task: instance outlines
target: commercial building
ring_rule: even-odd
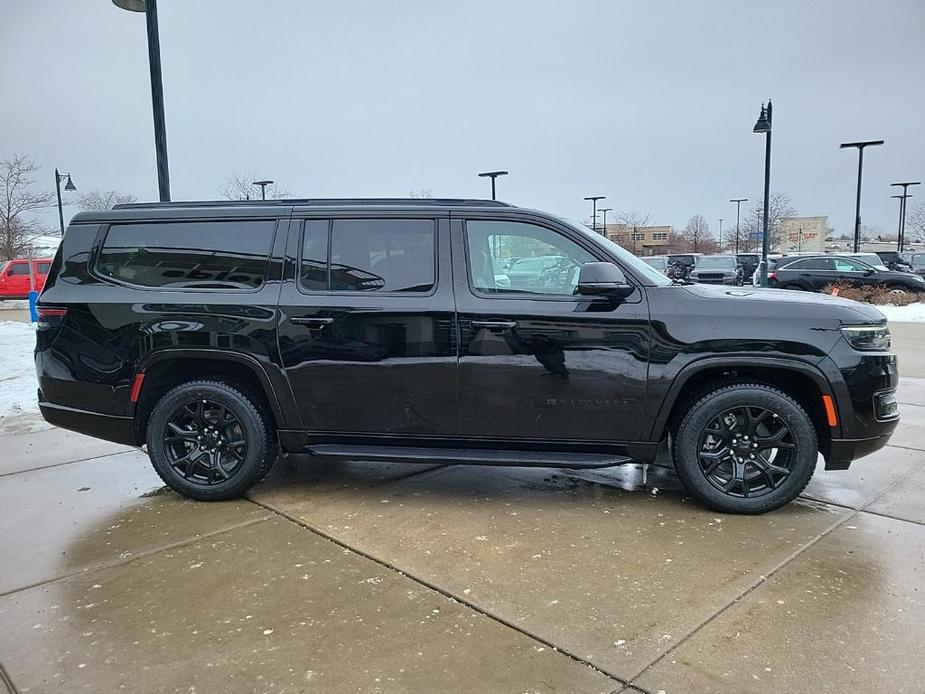
[[[606,224],[606,236],[636,254],[641,256],[660,255],[668,252],[671,241],[671,227],[667,225],[657,226],[634,227],[623,224]]]

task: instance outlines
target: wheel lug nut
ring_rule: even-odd
[[[750,459],[754,459],[755,457],[755,455],[753,454],[749,454],[748,457]]]

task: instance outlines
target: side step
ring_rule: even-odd
[[[377,462],[412,463],[432,462],[441,463],[586,469],[609,467],[632,462],[629,457],[612,455],[514,450],[501,450],[424,447],[402,447],[363,445],[316,444],[308,446],[309,453],[320,458],[331,459],[344,459]]]

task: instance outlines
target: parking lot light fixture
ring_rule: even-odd
[[[597,201],[600,200],[606,199],[606,196],[588,196],[583,199],[587,201],[592,201],[592,229],[597,232]]]
[[[758,134],[766,133],[764,188],[763,219],[762,250],[761,273],[759,277],[759,283],[761,287],[767,287],[767,275],[769,244],[768,216],[769,212],[769,188],[772,126],[772,104],[769,98],[766,108],[763,103],[760,113],[752,132]]]
[[[890,197],[901,197],[900,210],[900,217],[897,242],[897,250],[901,252],[903,249],[905,241],[905,221],[907,205],[906,200],[913,195],[908,194],[908,187],[916,185],[921,185],[921,182],[902,182],[892,183],[891,186],[903,187],[903,195]]]
[[[62,180],[66,179],[65,190],[69,192],[76,191],[77,189],[72,180],[70,173],[64,174],[60,174],[57,168],[55,170],[55,180],[57,199],[57,203],[59,215],[59,227],[61,235],[64,236],[63,209],[62,205],[61,188],[60,184]]]
[[[478,177],[489,177],[491,180],[491,199],[496,201],[496,179],[500,176],[509,175],[508,171],[499,170],[497,171],[493,171],[478,173]]]
[[[146,17],[147,38],[155,140],[155,147],[159,194],[159,201],[170,202],[169,168],[168,163],[165,117],[164,113],[163,92],[157,12],[157,0],[112,0],[114,5],[125,10],[144,13]]]
[[[737,207],[736,227],[735,246],[735,253],[738,254],[739,250],[739,237],[740,209],[741,203],[747,201],[747,198],[739,198],[737,199],[731,199],[730,202],[736,203]]]
[[[607,237],[606,219],[607,213],[614,208],[602,208],[600,211],[602,215],[602,235]]]
[[[266,196],[265,192],[267,186],[272,184],[275,182],[272,180],[262,180],[258,181],[252,182],[252,185],[260,187],[261,191],[261,199],[266,201]]]
[[[858,151],[858,170],[856,200],[856,210],[853,249],[855,253],[859,252],[860,240],[861,212],[860,214],[863,159],[864,149],[869,146],[877,146],[885,144],[883,140],[878,140],[874,141],[864,141],[844,143],[840,144],[840,148],[856,148]]]

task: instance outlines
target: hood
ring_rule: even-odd
[[[695,284],[683,287],[686,291],[701,298],[716,301],[729,301],[729,314],[740,313],[744,310],[756,315],[765,315],[769,318],[782,318],[803,316],[834,320],[844,324],[884,323],[887,319],[881,312],[871,305],[825,294],[779,289],[766,289],[746,286],[738,287],[725,287]]]

